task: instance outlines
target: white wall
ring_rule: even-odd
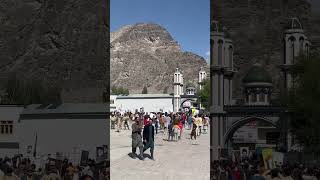
[[[13,121],[13,134],[11,135],[0,135],[0,142],[18,142],[18,136],[19,134],[17,130],[19,125],[18,122],[19,117],[21,112],[23,111],[23,107],[11,106],[0,106],[0,121]]]
[[[9,106],[3,105],[5,106],[0,106],[0,121],[13,121],[13,134],[0,134],[0,142],[5,142],[14,143],[19,142],[19,133],[18,128],[19,130],[19,125],[18,121],[20,113],[23,111],[23,107],[15,106]],[[19,153],[19,149],[12,149],[4,148],[0,148],[0,157],[2,157],[6,156],[11,157]]]
[[[157,99],[153,98],[147,99],[149,98],[145,98],[143,99],[118,99],[116,100],[116,104],[117,108],[121,107],[124,110],[129,110],[133,112],[137,109],[139,110],[142,107],[144,107],[144,111],[147,112],[157,112],[161,109],[163,109],[165,113],[166,112],[171,111],[172,113],[173,109],[172,98],[161,98]]]
[[[22,120],[20,127],[21,127],[20,131],[20,149],[23,154],[27,152],[28,145],[34,146],[35,142],[35,134],[37,133],[38,140],[37,141],[37,152],[39,156],[50,154],[48,153],[54,154],[57,152],[61,152],[65,155],[72,156],[74,147],[77,147],[79,151],[83,150],[87,150],[90,152],[89,157],[91,158],[95,158],[95,148],[98,146],[110,144],[109,143],[107,123],[106,119],[36,119],[34,120]]]

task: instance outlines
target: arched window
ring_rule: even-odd
[[[218,65],[221,66],[222,64],[222,55],[223,51],[222,53],[223,48],[222,50],[223,45],[223,41],[221,40],[219,40],[218,43]]]
[[[300,37],[299,42],[299,53],[304,53],[304,50],[303,52],[304,48],[304,38],[302,37]]]
[[[233,47],[231,46],[229,46],[229,67],[232,68],[233,60]]]
[[[293,36],[289,38],[289,62],[290,64],[294,64],[295,49],[294,48],[295,39]]]

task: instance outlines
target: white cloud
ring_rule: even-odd
[[[210,56],[210,50],[206,52],[206,56]]]

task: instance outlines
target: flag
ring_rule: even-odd
[[[38,152],[36,152],[37,146],[37,134],[36,132],[35,142],[34,149],[33,156],[36,157],[36,153]]]

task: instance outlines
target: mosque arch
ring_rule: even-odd
[[[234,122],[230,128],[228,128],[228,129],[224,136],[224,143],[227,144],[228,142],[232,137],[235,132],[240,128],[246,124],[251,122],[258,121],[264,122],[274,127],[278,128],[278,125],[273,121],[269,119],[261,117],[253,116],[248,116],[250,117],[245,117],[238,120]]]
[[[191,103],[195,103],[196,101],[197,100],[190,98],[186,98],[188,99],[185,99],[181,102],[180,107],[183,107],[183,104],[188,101],[192,102]],[[191,104],[191,105],[192,105],[193,104]]]
[[[295,50],[296,52],[295,48],[295,44],[294,46],[296,39],[294,36],[290,36],[292,37],[289,37],[288,42],[289,40],[289,62],[292,64],[294,64]]]

